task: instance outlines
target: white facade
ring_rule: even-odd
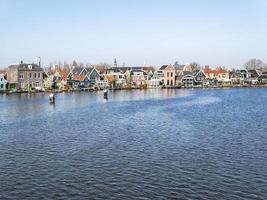
[[[7,81],[5,79],[4,74],[0,74],[0,91],[5,91],[6,89]]]

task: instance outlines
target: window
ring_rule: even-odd
[[[39,87],[39,82],[36,82],[35,85],[35,87]]]
[[[35,74],[34,72],[34,78],[38,77],[37,76],[36,72]]]
[[[31,79],[32,78],[32,74],[30,72],[29,74],[29,78]]]
[[[1,83],[0,88],[3,89],[3,84],[2,85]]]
[[[171,77],[173,77],[173,72],[171,72]]]
[[[38,78],[40,78],[40,73],[38,73]]]
[[[169,77],[169,72],[167,72],[167,77]]]
[[[3,78],[1,78],[0,81],[3,81]]]
[[[24,79],[24,74],[20,74],[19,77],[20,79]]]
[[[169,80],[167,80],[167,85],[169,85]]]

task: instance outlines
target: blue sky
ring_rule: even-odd
[[[42,56],[43,64],[48,65],[50,61],[66,61],[70,62],[74,60],[91,63],[107,62],[112,63],[116,57],[119,64],[133,65],[135,66],[143,64],[161,66],[159,65],[172,63],[177,60],[180,64],[195,61],[203,65],[208,64],[212,66],[240,66],[250,58],[258,58],[267,62],[267,1],[262,0],[128,0],[32,0],[0,0],[0,67],[4,67],[22,60],[26,62],[38,62],[38,56]]]

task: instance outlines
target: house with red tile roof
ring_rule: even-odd
[[[204,68],[203,71],[207,78],[211,80],[215,80],[216,82],[226,84],[230,84],[231,82],[229,75],[229,72],[228,71],[221,68],[213,69],[208,68]]]

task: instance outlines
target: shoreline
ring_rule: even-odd
[[[189,87],[182,86],[164,87],[160,87],[142,88],[111,88],[107,90],[114,90],[112,91],[119,90],[140,90],[163,89],[163,90],[166,89],[224,89],[243,88],[267,88],[267,85],[230,85],[228,86],[215,86],[201,87],[197,86]],[[40,93],[63,93],[82,92],[92,92],[103,91],[103,89],[95,90],[90,89],[83,90],[85,89],[76,89],[72,90],[53,90],[35,91],[13,91],[15,92],[9,91],[0,91],[0,95],[3,94],[20,94],[25,93],[29,94]]]

